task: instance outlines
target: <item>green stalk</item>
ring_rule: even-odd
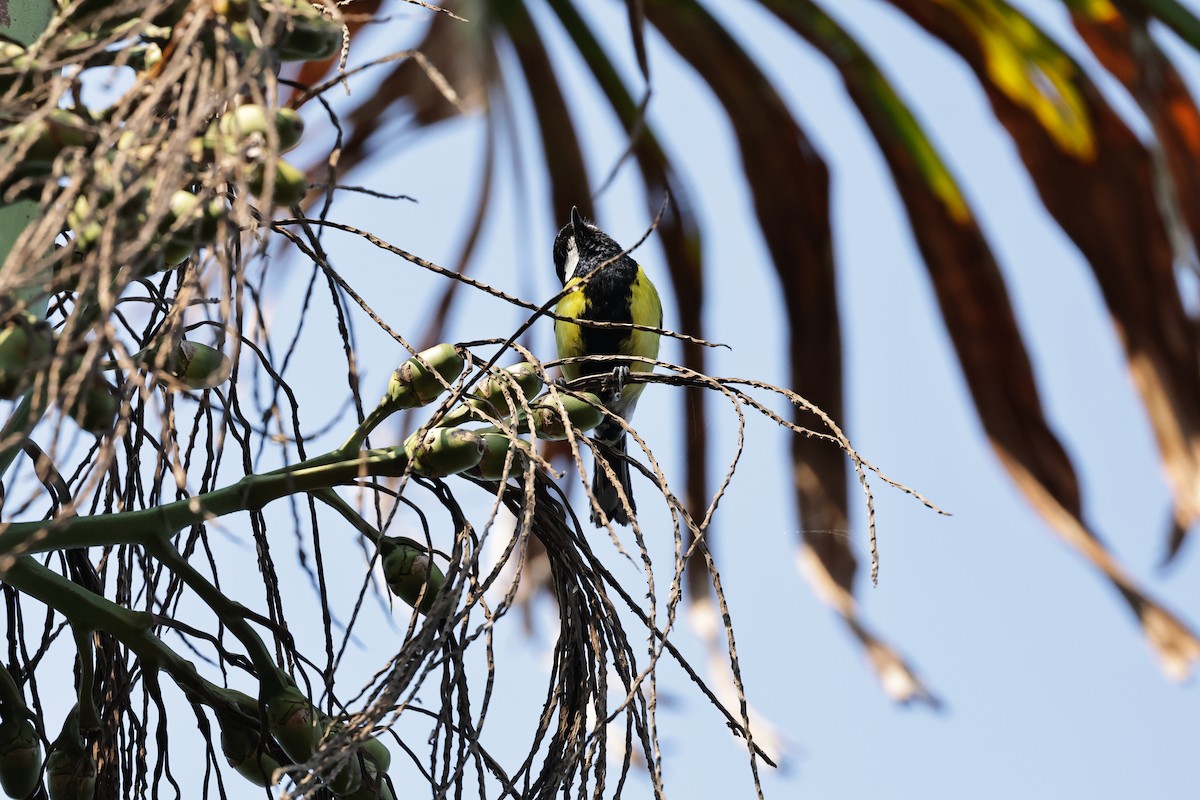
[[[342,517],[364,536],[377,545],[382,537],[379,531],[371,525],[348,503],[332,489],[321,489],[311,492],[314,497],[342,515]]]
[[[30,420],[33,394],[32,389],[22,396],[9,419],[5,423],[0,432],[0,441],[6,440],[20,430],[27,430],[33,426],[27,426]],[[24,446],[25,436],[23,435],[10,446],[0,450],[0,477],[5,474],[15,458]]]
[[[202,599],[236,638],[241,642],[258,674],[264,697],[271,697],[287,685],[280,675],[270,652],[257,632],[246,620],[245,607],[227,597],[188,562],[170,541],[154,539],[147,544],[147,551],[157,558]]]
[[[58,611],[76,628],[102,630],[113,635],[137,655],[140,667],[147,673],[166,672],[194,702],[200,702],[216,709],[234,708],[254,719],[259,715],[257,702],[243,693],[223,688],[204,679],[191,662],[179,656],[159,638],[151,633],[152,619],[150,614],[125,608],[91,592],[41,564],[30,556],[17,557],[5,576],[5,581],[19,591]],[[265,686],[277,673],[273,672],[259,676]]]
[[[299,492],[308,492],[348,483],[361,477],[395,476],[402,473],[409,462],[402,447],[368,451],[348,460],[327,463],[325,456],[276,472],[247,476],[230,486],[190,498],[148,509],[71,518],[47,522],[12,523],[0,533],[0,577],[5,577],[16,553],[38,553],[60,549],[129,544],[148,546],[156,539],[164,541],[186,527],[232,513],[260,509],[271,501]]]
[[[386,398],[370,412],[366,416],[361,424],[357,426],[348,439],[329,455],[344,458],[359,450],[367,437],[375,428],[399,409],[393,404],[387,402]]]
[[[100,717],[93,693],[95,671],[92,641],[93,627],[72,625],[72,632],[77,650],[79,662],[79,674],[77,690],[78,695],[79,723],[80,728],[86,731],[99,730],[101,726]]]

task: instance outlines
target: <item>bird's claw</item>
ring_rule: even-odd
[[[605,393],[610,396],[613,402],[620,400],[621,396],[630,376],[630,368],[625,365],[621,365],[614,368],[606,383],[605,389]]]

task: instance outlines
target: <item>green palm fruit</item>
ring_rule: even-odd
[[[232,367],[230,359],[221,351],[203,344],[184,340],[175,349],[172,360],[168,364],[171,374],[182,381],[189,387],[195,389],[208,389],[224,383],[229,377]]]
[[[265,166],[259,163],[252,168],[248,185],[251,192],[265,204],[270,205],[292,206],[300,202],[308,189],[307,177],[303,170],[282,159],[275,159],[273,194],[269,199],[262,195],[266,191]]]
[[[461,472],[477,465],[483,457],[484,445],[482,438],[473,432],[460,428],[433,428],[423,435],[414,434],[405,441],[404,448],[413,471],[428,477],[443,477]]]
[[[319,716],[317,711],[297,687],[287,687],[267,701],[267,718],[271,733],[288,757],[299,764],[311,758],[322,737],[323,729],[319,723]]]
[[[279,140],[280,152],[285,152],[297,146],[302,138],[304,130],[304,121],[298,112],[294,109],[285,107],[274,109],[274,124]]]
[[[0,332],[0,399],[10,400],[16,397],[32,380],[38,369],[44,366],[53,350],[54,344],[53,333],[49,325],[28,313],[23,313],[8,322]]]
[[[396,800],[384,778],[387,767],[377,767],[375,763],[369,758],[364,761],[365,776],[361,786],[356,792],[342,796],[342,800]]]
[[[428,349],[409,359],[392,373],[385,402],[398,409],[411,408],[427,405],[441,395],[445,386],[456,379],[461,373],[465,365],[465,359],[453,345],[443,343]]]
[[[362,744],[361,748],[368,761],[374,763],[380,771],[385,771],[390,767],[391,761],[391,755],[389,750],[380,738],[376,737],[366,739]],[[444,583],[444,575],[442,579]]]
[[[41,159],[48,163],[52,163],[62,150],[69,147],[89,147],[96,143],[98,137],[93,127],[89,121],[75,112],[66,108],[55,108],[44,117],[28,123],[25,135],[34,137],[34,141],[26,154],[26,159]]]
[[[161,145],[151,140],[162,134],[158,126],[152,126],[149,132],[125,130],[117,138],[115,150],[127,154],[128,160],[134,163],[145,163],[153,161]],[[153,179],[148,179],[145,186],[148,190],[153,188]]]
[[[45,117],[18,124],[9,129],[8,136],[21,139],[29,145],[17,169],[18,175],[30,175],[50,172],[55,160],[64,149],[71,147],[88,147],[96,141],[95,132],[86,120],[68,109],[55,108]]]
[[[73,232],[76,249],[81,252],[86,251],[99,242],[103,232],[103,227],[92,208],[91,203],[85,195],[77,197],[67,218],[68,222]]]
[[[445,576],[441,569],[433,562],[429,554],[424,548],[403,542],[397,543],[384,555],[382,566],[386,582],[390,590],[407,603],[422,613],[427,613],[431,610],[438,595],[445,583]]]
[[[521,362],[492,375],[460,406],[454,409],[439,422],[439,426],[450,427],[469,421],[482,421],[489,418],[505,417],[512,413],[509,406],[510,401],[519,411],[523,398],[527,401],[536,395],[543,383],[535,367],[530,362]]]
[[[195,251],[195,246],[187,242],[170,239],[163,245],[162,264],[159,271],[166,272],[174,269],[185,263]]]
[[[285,152],[295,147],[301,139],[304,128],[303,120],[295,110],[288,108],[277,108],[273,112],[263,106],[252,104],[244,104],[224,114],[210,126],[203,139],[204,145],[210,149],[232,152],[240,149],[240,143],[256,135],[267,141],[268,131],[273,128],[278,138],[279,152]]]
[[[121,401],[117,388],[99,376],[89,376],[68,409],[68,413],[84,431],[100,436],[112,431],[121,405]]]
[[[356,758],[342,763],[332,777],[326,778],[326,782],[330,791],[339,798],[356,793],[363,786],[363,773]]]
[[[231,23],[245,22],[251,14],[253,0],[212,0],[212,7],[215,14]]]
[[[9,798],[27,798],[38,784],[42,763],[41,743],[34,725],[27,719],[5,719],[0,725],[0,787]]]
[[[195,194],[186,190],[180,190],[173,193],[169,199],[169,214],[166,220],[169,226],[182,228],[197,221],[200,215],[200,198]]]
[[[207,202],[202,201],[201,197],[186,190],[180,190],[173,193],[169,200],[169,213],[164,221],[162,232],[171,234],[172,241],[189,244],[193,246],[211,243],[218,233],[220,222],[227,214],[228,208],[224,198],[212,198]]]
[[[224,383],[228,378],[231,371],[231,360],[219,350],[199,343],[184,340],[179,342],[167,357],[162,367],[166,373],[177,379],[190,389],[209,389]],[[133,360],[152,368],[158,366],[159,348],[149,347],[133,355]]]
[[[531,454],[531,448],[528,442],[521,439],[514,439],[497,431],[475,431],[484,441],[484,453],[479,463],[469,473],[487,480],[503,481],[522,472]],[[508,472],[503,471],[510,449],[513,453],[512,462]]]
[[[230,44],[235,52],[244,55],[257,51],[259,48],[251,31],[250,26],[247,21],[233,21],[229,24]]]
[[[330,791],[336,796],[341,797],[355,792],[361,787],[363,775],[359,765],[358,759],[354,757],[340,764],[335,774],[324,779]],[[341,733],[345,728],[323,712],[318,712],[319,723],[324,733],[323,739],[331,738]]]
[[[56,746],[48,756],[45,765],[46,778],[51,800],[90,800],[94,798],[96,778],[96,763],[90,752],[82,747],[66,746]]]
[[[231,723],[226,725],[222,725],[220,738],[222,750],[229,764],[239,774],[256,785],[262,787],[273,785],[275,771],[280,768],[280,763],[266,751],[260,747],[261,739],[258,731],[247,727]]]
[[[479,399],[488,404],[491,410],[498,416],[510,413],[508,402],[505,397],[506,390],[510,399],[519,405],[520,397],[533,398],[542,386],[542,380],[533,364],[525,361],[503,369],[501,375],[492,375],[483,385],[477,395]]]
[[[272,47],[280,61],[306,61],[323,60],[333,57],[342,48],[343,30],[340,23],[321,12],[318,7],[306,0],[276,0],[272,7],[286,16],[283,30]]]
[[[26,48],[19,44],[5,40],[0,42],[0,69],[4,69],[4,74],[0,74],[0,95],[10,92],[16,85],[18,93],[25,93],[32,90],[41,72],[36,63],[28,54]]]
[[[128,52],[128,65],[136,71],[141,72],[152,70],[158,67],[163,58],[162,48],[154,41],[132,47]]]
[[[561,412],[556,403],[546,397],[532,406],[532,417],[537,436],[543,439],[555,441],[568,438],[563,411],[573,427],[581,431],[587,431],[596,427],[604,418],[599,399],[594,394],[583,394],[577,397],[559,393],[558,399],[563,403]]]

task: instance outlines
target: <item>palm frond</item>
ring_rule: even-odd
[[[1200,511],[1200,356],[1174,275],[1173,255],[1154,195],[1150,154],[1076,62],[1034,24],[1002,0],[935,5],[911,0],[890,1],[960,55],[985,89],[998,119],[1012,138],[1046,208],[1087,259],[1125,345],[1127,362],[1148,412],[1176,495],[1177,515],[1193,522]],[[1182,679],[1200,657],[1200,641],[1180,620],[1145,595],[1084,520],[1078,484],[1064,456],[1056,456],[1057,443],[1045,438],[1033,463],[1000,456],[1025,493],[1058,534],[1106,575],[1130,604],[1167,672]]]

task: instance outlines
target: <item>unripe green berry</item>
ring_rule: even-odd
[[[83,749],[61,748],[52,751],[47,758],[45,766],[46,779],[51,800],[90,800],[94,799],[97,767],[91,753]]]
[[[272,784],[275,771],[280,768],[280,763],[264,749],[259,748],[261,740],[258,731],[240,725],[231,724],[222,726],[220,739],[222,750],[229,764],[240,775],[261,788]]]
[[[548,398],[542,399],[532,407],[532,417],[537,437],[548,440],[562,440],[568,438],[563,412],[573,427],[581,431],[587,431],[596,427],[604,418],[598,398],[592,394],[583,394],[577,397],[559,393],[558,398],[563,406],[560,411],[558,404]]]
[[[422,613],[428,613],[432,608],[439,592],[445,584],[445,575],[424,549],[404,543],[394,544],[383,558],[382,566],[386,582],[393,593]]]
[[[26,798],[33,792],[40,776],[42,764],[41,743],[34,725],[27,719],[7,719],[0,723],[0,787],[10,798]]]
[[[317,711],[297,687],[287,687],[267,701],[267,718],[271,733],[288,757],[297,763],[301,763],[311,758],[321,738],[323,731],[319,724]]]
[[[477,432],[484,442],[484,453],[478,465],[471,469],[470,473],[486,480],[502,481],[521,473],[531,455],[531,448],[528,442],[521,439],[512,439],[508,435],[494,431]],[[509,471],[505,472],[504,468],[510,450],[513,454]]]
[[[460,428],[435,428],[428,431],[422,436],[415,434],[405,441],[404,447],[414,472],[429,477],[443,477],[467,470],[477,465],[483,456],[484,443],[481,437],[473,432]]]
[[[389,382],[386,402],[397,409],[412,408],[429,404],[445,391],[445,385],[455,380],[461,373],[465,365],[465,359],[453,345],[443,343],[421,352],[406,361],[394,371]]]

